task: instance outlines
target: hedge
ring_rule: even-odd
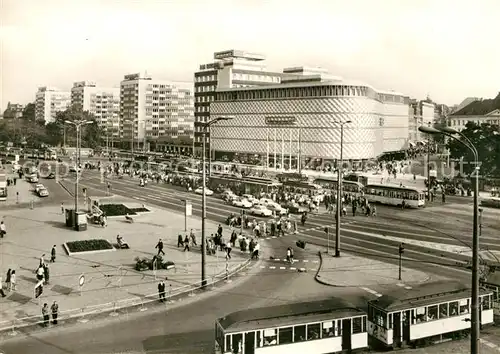
[[[114,249],[111,243],[104,239],[92,239],[88,240],[75,241],[67,242],[66,245],[69,251],[73,253],[78,252],[83,252],[96,251]]]

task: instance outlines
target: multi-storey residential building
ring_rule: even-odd
[[[8,102],[7,108],[4,112],[3,117],[5,119],[16,119],[22,117],[22,115],[24,107],[22,104],[16,104]]]
[[[466,124],[470,121],[478,124],[487,123],[499,126],[499,132],[500,130],[500,92],[495,99],[482,99],[471,102],[460,110],[456,111],[448,116],[448,126],[459,131],[465,128]]]
[[[266,67],[264,63],[265,58],[262,54],[251,53],[239,50],[228,50],[214,53],[214,62],[206,64],[200,65],[199,70],[194,74],[195,116],[195,145],[198,155],[202,141],[202,133],[203,123],[207,122],[210,118],[210,103],[214,101],[217,89],[249,87],[279,84],[282,77],[292,76],[290,74],[266,71]],[[209,132],[207,132],[207,146],[209,146]]]
[[[47,124],[54,121],[56,116],[57,112],[66,110],[70,106],[71,102],[71,96],[70,92],[62,91],[52,87],[40,87],[36,93],[35,108],[35,120],[39,121],[43,121]]]
[[[112,138],[119,138],[120,134],[120,122],[119,118],[120,108],[120,88],[108,88],[96,86],[96,83],[88,81],[82,81],[80,82],[75,82],[71,90],[71,102],[72,106],[83,111],[88,111],[94,115],[99,125],[104,131],[107,137]]]
[[[341,123],[351,121],[344,125],[343,148],[343,158],[347,160],[372,159],[385,152],[398,151],[407,145],[409,133],[408,129],[409,97],[400,93],[377,90],[367,84],[343,80],[337,77],[327,75],[322,71],[300,68],[284,69],[284,73],[293,73],[294,77],[282,78],[280,83],[256,87],[222,88],[217,90],[215,101],[210,106],[212,118],[220,116],[235,116],[232,120],[222,121],[211,127],[213,149],[220,155],[257,155],[269,166],[297,166],[298,156],[317,159],[340,159]]]
[[[120,87],[120,135],[123,141],[130,143],[143,148],[147,147],[148,143],[153,143],[157,145],[183,137],[192,139],[193,135],[194,113],[192,89],[192,83],[185,83],[157,80],[150,76],[138,74],[125,75]]]

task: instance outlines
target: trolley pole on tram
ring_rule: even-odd
[[[336,226],[335,249],[335,257],[340,257],[340,222],[342,210],[342,180],[343,158],[343,145],[344,125],[352,122],[349,120],[343,122],[339,122],[341,130],[340,133],[341,134],[340,139],[340,160],[337,164],[338,177],[337,186],[337,197]]]

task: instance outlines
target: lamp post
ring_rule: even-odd
[[[471,151],[474,157],[474,161],[475,167],[473,172],[474,178],[474,192],[473,223],[472,263],[472,284],[471,319],[471,354],[479,354],[480,321],[479,313],[480,309],[479,298],[479,231],[478,233],[479,221],[478,192],[479,186],[479,157],[477,149],[471,141],[462,133],[446,126],[442,127],[428,127],[422,126],[418,128],[422,132],[429,134],[441,134],[449,137],[461,143]]]
[[[66,120],[64,123],[74,125],[76,129],[76,159],[79,159],[80,155],[80,150],[81,130],[80,128],[85,125],[92,124],[94,121],[82,120],[72,121]],[[78,210],[78,205],[79,177],[80,161],[75,161],[76,167],[75,165],[76,175],[75,189],[74,196],[74,205],[75,211],[74,226],[76,226],[76,214]]]
[[[340,164],[337,165],[338,174],[337,189],[337,203],[336,220],[335,257],[340,257],[340,223],[342,203],[342,179],[343,157],[343,145],[344,125],[353,122],[350,120],[339,122],[341,129],[340,152]]]
[[[206,210],[206,149],[206,128],[220,121],[233,119],[234,117],[227,116],[222,116],[213,119],[203,124],[202,138],[203,142],[202,149],[202,218],[201,233],[202,231],[201,240],[201,253],[202,257],[201,264],[202,262],[201,279],[201,286],[205,287],[207,283],[206,274],[206,239],[205,232]]]

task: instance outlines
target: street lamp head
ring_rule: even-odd
[[[222,116],[215,118],[205,123],[206,126],[209,126],[216,123],[220,121],[225,121],[234,119],[234,116]]]
[[[437,130],[441,131],[441,132],[454,135],[459,133],[458,131],[454,129],[447,126],[441,126],[437,127]]]
[[[92,124],[95,122],[93,121],[88,120],[83,122],[85,123],[83,124],[88,124],[86,125]]]
[[[348,120],[344,122],[344,124],[348,124],[353,122],[350,120]]]
[[[419,126],[418,130],[421,132],[428,134],[443,134],[443,132],[442,131],[437,129],[433,127],[423,126]]]
[[[74,124],[72,121],[66,120],[63,122],[69,124]]]

